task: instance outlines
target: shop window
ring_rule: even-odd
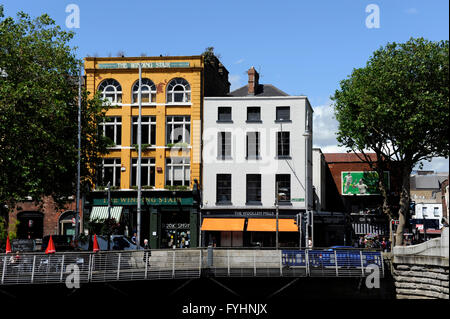
[[[120,83],[113,79],[107,79],[100,83],[100,84],[97,91],[101,92],[101,97],[112,104],[118,104],[122,103],[122,89]]]
[[[141,144],[145,144],[154,145],[156,144],[156,116],[141,116]],[[132,121],[133,121],[132,132],[132,145],[138,144],[138,116],[133,116]]]
[[[191,89],[189,84],[185,79],[181,78],[175,78],[168,84],[167,91],[167,103],[187,103],[191,101]]]
[[[148,104],[155,103],[156,101],[156,88],[155,84],[151,80],[147,78],[143,78],[141,81],[141,100],[142,104]],[[136,104],[140,101],[138,100],[139,90],[139,81],[138,79],[133,86],[132,99],[132,103]]]

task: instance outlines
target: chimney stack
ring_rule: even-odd
[[[254,95],[258,92],[257,91],[259,84],[259,73],[257,72],[253,66],[248,70],[248,95]]]

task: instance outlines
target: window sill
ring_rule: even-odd
[[[292,120],[276,120],[273,122],[278,123],[292,123]]]
[[[155,103],[142,103],[141,105],[142,107],[146,107],[151,106],[151,107],[155,107],[158,105]],[[139,104],[138,103],[134,103],[130,105],[133,107],[139,107]]]
[[[219,156],[215,159],[220,160],[231,160],[234,159],[230,156]]]
[[[248,156],[244,159],[249,160],[260,160],[263,158],[260,156],[250,156],[250,157]]]
[[[246,123],[262,123],[262,120],[246,120]]]
[[[190,106],[193,104],[190,102],[170,102],[165,104],[168,106],[176,106],[180,105],[185,106]]]
[[[246,202],[245,205],[248,206],[262,206],[262,202]]]
[[[278,206],[292,206],[292,203],[289,201],[279,201],[278,204]]]
[[[217,120],[216,123],[233,123],[233,121],[231,120]]]
[[[233,205],[232,202],[216,202],[215,205],[218,206],[231,206]]]
[[[284,159],[291,159],[293,158],[289,155],[285,155],[281,156],[276,156],[275,159],[283,160]]]

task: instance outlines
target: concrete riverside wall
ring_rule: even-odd
[[[280,269],[281,250],[277,251],[273,250],[242,250],[214,249],[211,268],[240,268],[273,268]],[[149,258],[150,268],[164,269],[171,270],[174,264],[176,269],[187,269],[206,268],[208,265],[208,249],[196,250],[187,250],[154,250]],[[201,266],[200,263],[200,252],[201,254]]]
[[[449,299],[449,228],[445,227],[442,231],[440,239],[439,237],[418,245],[393,247],[393,277],[395,282],[397,299]]]

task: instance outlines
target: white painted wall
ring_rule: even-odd
[[[312,109],[306,97],[290,96],[288,97],[206,97],[204,105],[203,148],[203,208],[226,208],[222,206],[216,206],[216,174],[232,174],[232,208],[273,208],[275,201],[275,174],[291,174],[291,198],[305,198],[305,146],[306,110],[312,127]],[[277,106],[290,106],[290,113],[291,123],[282,123],[282,131],[290,131],[290,160],[276,159],[276,132],[281,130],[280,123],[275,123]],[[262,206],[252,206],[246,205],[246,174],[261,174],[261,196]],[[232,132],[232,160],[217,160],[217,133],[223,131]],[[261,160],[246,160],[246,132],[260,131],[260,144]],[[219,105],[232,107],[232,123],[217,123]],[[261,107],[261,117],[262,123],[246,123],[247,115],[247,107],[256,106]],[[312,139],[308,147],[308,166],[311,186],[312,180]],[[290,208],[299,209],[305,209],[305,202],[293,202]],[[312,207],[312,192],[310,192],[309,201]]]
[[[416,203],[415,210],[415,216],[413,216],[413,218],[418,219],[439,219],[439,227],[442,228],[442,225],[443,226],[441,222],[443,214],[442,213],[442,204],[440,203]],[[423,208],[426,207],[426,212],[427,210],[426,216],[423,215]],[[436,207],[438,212],[435,216],[434,211]]]
[[[326,181],[325,174],[325,165],[326,165],[323,154],[319,148],[315,148],[312,150],[313,158],[313,162],[312,166],[313,172],[313,185],[315,188],[318,199],[318,205],[317,210],[325,210],[327,209],[325,201],[325,185]]]

